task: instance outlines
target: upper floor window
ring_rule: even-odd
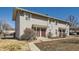
[[[25,17],[26,20],[30,20],[31,15],[29,14],[28,13]]]
[[[30,20],[30,14],[25,12],[20,12],[20,16],[24,17],[25,20]]]

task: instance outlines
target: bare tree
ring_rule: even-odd
[[[71,27],[75,28],[79,26],[78,18],[76,16],[70,15],[69,17],[68,15],[67,21],[71,22],[70,23],[70,27]]]
[[[79,26],[78,17],[71,15],[69,17],[68,15],[67,21],[71,22],[70,23],[70,33],[71,33],[75,32],[76,34],[76,31]]]
[[[1,19],[0,24],[0,30],[2,34],[2,36],[3,34],[5,39],[5,35],[8,33],[5,33],[9,30],[13,30],[13,29],[7,21],[5,17]]]

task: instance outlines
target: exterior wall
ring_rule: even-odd
[[[48,18],[40,17],[42,16],[32,15],[32,17],[30,21],[31,21],[31,28],[33,23],[34,24],[46,26],[48,27],[48,22]],[[46,38],[48,34],[48,28],[46,30]]]
[[[31,28],[31,24],[30,20],[26,20],[26,16],[25,15],[23,16],[20,15],[20,37],[24,34],[24,30],[27,28]]]
[[[63,28],[66,29],[67,35],[68,37],[69,35],[69,25],[65,24],[59,23],[56,24],[56,21],[52,22],[49,24],[48,18],[47,18],[33,14],[28,14],[29,13],[22,15],[18,15],[16,21],[16,36],[17,38],[21,38],[22,34],[23,35],[25,28],[32,28],[33,23],[34,24],[39,25],[47,26],[46,33],[46,37],[48,34],[50,29],[51,29],[52,37],[56,37],[59,36],[59,31],[58,30],[59,28]],[[26,17],[29,15],[30,15],[30,19],[27,20]],[[57,30],[57,35],[56,33]]]
[[[65,33],[66,33],[68,37],[69,35],[69,25],[67,24],[57,23],[56,25],[56,22],[51,22],[52,30],[51,29],[52,37],[58,37],[59,35],[59,28],[65,29]],[[56,33],[57,30],[57,35]]]
[[[15,33],[16,38],[20,38],[20,20],[19,15],[18,13],[16,18],[15,25],[16,23],[15,27],[15,31],[16,35]]]
[[[20,22],[19,27],[20,25],[19,37],[21,37],[24,33],[25,28],[32,28],[33,23],[34,24],[47,26],[48,22],[47,20],[46,22],[47,18],[38,17],[37,15],[31,15],[30,19],[28,20],[26,20],[26,16],[28,15],[21,16],[21,14],[19,18],[21,18],[19,20]],[[47,32],[47,31],[46,30],[46,32]]]
[[[62,28],[66,30],[65,32],[67,35],[68,37],[69,35],[69,25],[67,24],[58,23],[57,27],[58,25],[58,28]],[[59,34],[59,33],[58,32],[58,34]]]
[[[69,29],[69,25],[65,25],[67,26],[66,29],[67,36],[69,36],[69,31],[70,33]]]
[[[52,37],[55,37],[59,35],[56,35],[56,30],[58,30],[58,27],[55,22],[51,22],[52,29],[51,34],[52,32]],[[58,34],[58,31],[57,32]]]
[[[48,20],[47,22],[48,18],[40,17],[42,16],[32,15],[32,17],[30,21],[31,21],[31,24],[35,24],[47,26],[48,22]]]

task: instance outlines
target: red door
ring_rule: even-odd
[[[46,35],[46,29],[41,29],[41,36],[45,37]]]

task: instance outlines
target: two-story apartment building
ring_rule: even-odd
[[[64,35],[69,36],[69,23],[65,21],[52,17],[50,17],[50,16],[38,13],[29,11],[21,8],[15,8],[13,14],[13,20],[15,20],[15,24],[17,24],[15,26],[16,38],[19,38],[20,39],[24,32],[25,28],[27,28],[34,29],[34,30],[36,33],[38,37],[48,37],[48,36],[51,32],[51,37],[60,37]]]

